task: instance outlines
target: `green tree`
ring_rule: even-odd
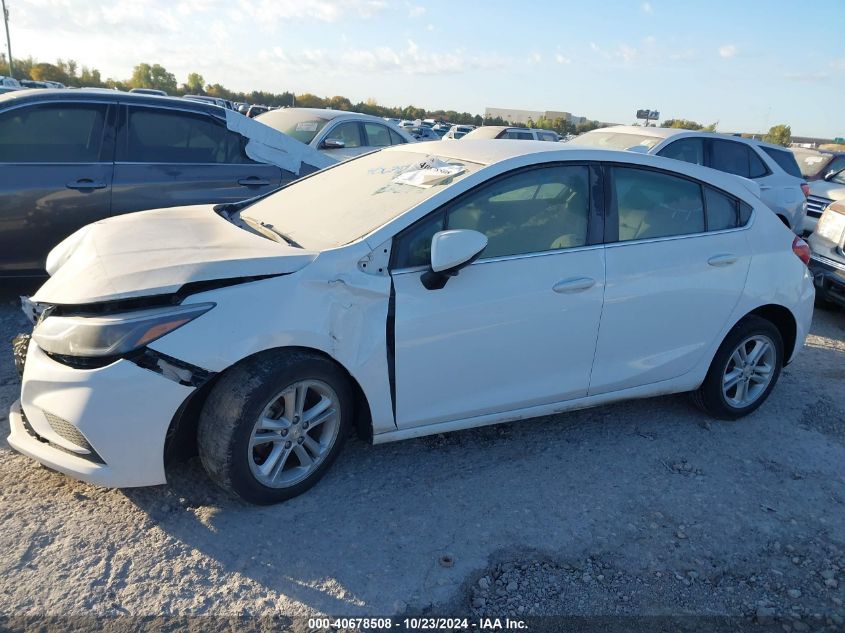
[[[140,63],[133,70],[132,76],[127,83],[131,88],[148,88],[162,90],[169,93],[175,93],[177,90],[177,84],[175,76],[167,71],[164,67],[158,64],[151,65],[146,63]]]
[[[334,96],[329,99],[327,104],[330,108],[338,110],[342,110],[347,111],[352,110],[352,104],[350,100],[346,97],[340,96]]]
[[[789,147],[791,140],[791,126],[784,124],[780,124],[771,127],[768,132],[763,138],[764,141],[770,143]]]
[[[305,93],[300,95],[296,95],[295,102],[296,100],[296,106],[303,107],[324,108],[326,104],[325,100],[310,93]]]
[[[79,79],[81,84],[84,86],[95,87],[104,87],[104,84],[101,79],[100,71],[96,69],[89,69],[83,65]]]
[[[188,74],[186,82],[182,85],[183,91],[187,94],[204,94],[205,80],[201,74],[193,72]]]
[[[669,119],[664,121],[660,127],[677,129],[696,130],[700,130],[704,127],[699,123],[691,120],[681,119]]]
[[[33,80],[40,81],[53,81],[60,82],[66,85],[70,83],[70,79],[66,72],[57,66],[49,63],[35,63],[30,70],[30,76]]]

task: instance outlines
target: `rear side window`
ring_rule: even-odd
[[[0,163],[91,163],[99,161],[103,140],[104,124],[107,106],[103,104],[58,103],[16,108],[0,114]],[[111,155],[106,160],[111,163]]]
[[[717,170],[749,178],[750,178],[749,160],[749,149],[743,144],[731,141],[713,140],[711,148],[711,167]]]
[[[707,227],[709,231],[718,231],[737,227],[738,223],[738,200],[705,186],[706,215],[707,219]]]
[[[724,140],[711,140],[711,151],[710,166],[717,170],[749,178],[757,178],[767,175],[769,171],[765,164],[752,148],[743,143]]]
[[[613,193],[618,213],[618,241],[627,241],[699,233],[705,231],[705,220],[701,186],[692,181],[664,173],[641,169],[616,167],[612,169],[613,177]]]
[[[367,137],[367,145],[375,147],[383,147],[391,145],[390,133],[387,127],[380,124],[372,123],[365,123],[364,126]]]
[[[529,132],[522,132],[510,130],[507,134],[505,138],[511,139],[526,140],[533,140],[533,135]]]
[[[781,150],[774,148],[762,146],[761,149],[779,165],[784,171],[790,175],[798,178],[802,178],[801,172],[793,153],[787,150]]]
[[[182,111],[151,108],[129,107],[126,134],[118,149],[117,161],[126,162],[198,164],[239,164],[253,162],[245,155],[243,137],[229,130],[224,123],[210,116]]]
[[[661,150],[658,155],[664,157],[699,165],[704,165],[704,143],[702,138],[685,138],[673,142]]]
[[[398,132],[392,129],[389,129],[389,132],[392,145],[402,144],[407,142]]]

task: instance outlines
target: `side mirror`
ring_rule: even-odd
[[[486,247],[488,243],[487,237],[478,231],[470,230],[448,230],[438,232],[433,236],[431,244],[431,268],[421,276],[421,281],[425,288],[431,290],[442,289],[450,277],[456,276],[459,270],[475,261]]]
[[[320,148],[327,149],[341,149],[345,148],[345,142],[338,139],[328,138],[323,141]]]

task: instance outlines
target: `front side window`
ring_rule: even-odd
[[[613,181],[613,193],[618,213],[618,240],[624,241],[655,238],[698,233],[705,231],[705,223],[701,187],[695,182],[668,174],[649,170],[616,167],[612,169]]]
[[[240,164],[253,162],[246,156],[243,148],[244,140],[240,135],[229,130],[224,122],[208,115],[175,110],[140,107],[128,107],[128,121],[125,136],[118,148],[117,160],[123,162],[193,164]]]
[[[480,258],[488,258],[542,252],[586,245],[589,210],[589,171],[587,166],[548,166],[517,173],[480,187],[449,206],[444,212],[438,212],[407,230],[397,239],[395,247],[395,268],[429,265],[431,237],[439,230],[452,229],[468,229],[478,231],[488,236],[488,244]]]
[[[99,161],[103,141],[104,125],[107,106],[103,104],[55,103],[16,108],[0,114],[0,163],[91,163]],[[106,160],[111,163],[111,155]]]
[[[661,150],[658,155],[664,157],[682,161],[693,164],[704,165],[704,142],[702,138],[685,138],[673,142]]]
[[[345,148],[355,148],[362,147],[364,144],[361,134],[361,128],[358,122],[346,122],[338,125],[329,132],[326,140],[337,140],[343,143]]]

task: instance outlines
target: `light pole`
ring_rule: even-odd
[[[5,0],[2,0],[2,7],[5,26],[6,37],[7,41],[8,53],[9,73],[10,77],[14,78],[13,63],[10,39],[8,19],[9,15],[6,7]]]

